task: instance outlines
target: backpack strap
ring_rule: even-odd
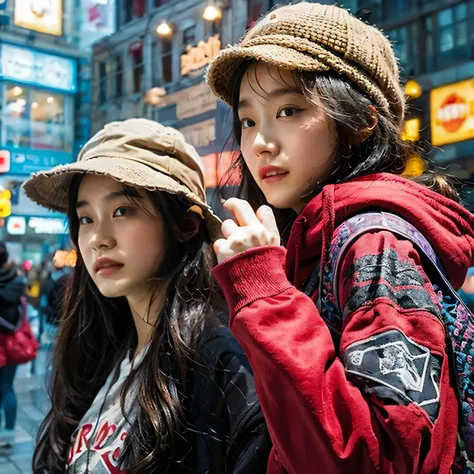
[[[450,292],[455,292],[446,278],[442,264],[428,241],[413,225],[397,215],[386,212],[368,212],[353,216],[345,221],[336,229],[330,244],[329,260],[320,272],[319,264],[305,282],[302,291],[311,297],[319,283],[319,295],[317,305],[322,316],[333,333],[340,335],[342,331],[343,313],[340,307],[338,290],[336,282],[338,281],[343,259],[352,245],[359,237],[368,232],[389,231],[394,234],[412,242],[422,259],[426,261],[430,276],[443,287]]]
[[[344,222],[338,229],[331,243],[330,264],[332,271],[332,284],[335,306],[341,312],[337,285],[342,265],[343,260],[351,245],[362,235],[369,232],[388,231],[411,242],[419,253],[421,258],[426,264],[427,273],[433,284],[437,284],[441,290],[445,290],[449,293],[457,294],[447,279],[445,271],[441,262],[430,244],[420,231],[416,229],[413,225],[402,218],[394,214],[385,212],[370,212],[355,216]]]
[[[330,245],[330,256],[328,262],[322,270],[320,275],[318,305],[321,315],[336,336],[342,333],[343,315],[340,306],[337,284],[344,257],[352,244],[362,235],[368,232],[388,231],[411,242],[423,261],[423,267],[440,299],[441,310],[438,318],[445,329],[449,360],[451,368],[457,379],[457,396],[460,403],[459,419],[460,431],[458,439],[460,466],[455,472],[474,473],[474,424],[472,420],[474,412],[474,374],[472,370],[471,358],[474,353],[474,317],[448,280],[442,265],[435,252],[427,240],[413,225],[397,215],[385,212],[369,212],[354,216],[347,220],[336,229]],[[308,277],[305,288],[309,292],[314,285],[316,271],[319,276],[319,267]]]

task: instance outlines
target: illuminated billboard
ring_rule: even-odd
[[[1,79],[57,89],[72,92],[76,92],[76,62],[72,59],[33,50],[8,44],[0,44],[0,77]]]
[[[433,145],[439,146],[474,138],[474,79],[470,79],[431,90],[430,103],[431,139]]]
[[[14,25],[32,30],[57,36],[62,36],[62,0],[15,0],[14,19]]]

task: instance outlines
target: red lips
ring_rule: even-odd
[[[288,174],[288,172],[278,167],[270,165],[266,165],[259,168],[259,176],[261,180],[267,179],[274,176],[284,175]]]
[[[94,270],[97,274],[101,269],[106,268],[117,267],[121,267],[124,265],[121,263],[116,261],[109,258],[102,257],[98,259],[97,259],[94,264]]]

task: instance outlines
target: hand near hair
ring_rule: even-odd
[[[275,218],[271,208],[265,205],[260,207],[255,213],[247,201],[235,198],[231,198],[225,202],[224,207],[235,216],[235,220],[228,219],[222,223],[222,231],[224,238],[215,241],[213,246],[219,263],[220,263],[248,249],[261,246],[280,246],[280,237]]]

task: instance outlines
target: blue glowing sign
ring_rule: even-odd
[[[76,62],[72,59],[45,53],[8,44],[2,44],[0,47],[1,56],[0,69],[0,73],[3,79],[51,88],[71,92],[76,92],[77,82]]]

